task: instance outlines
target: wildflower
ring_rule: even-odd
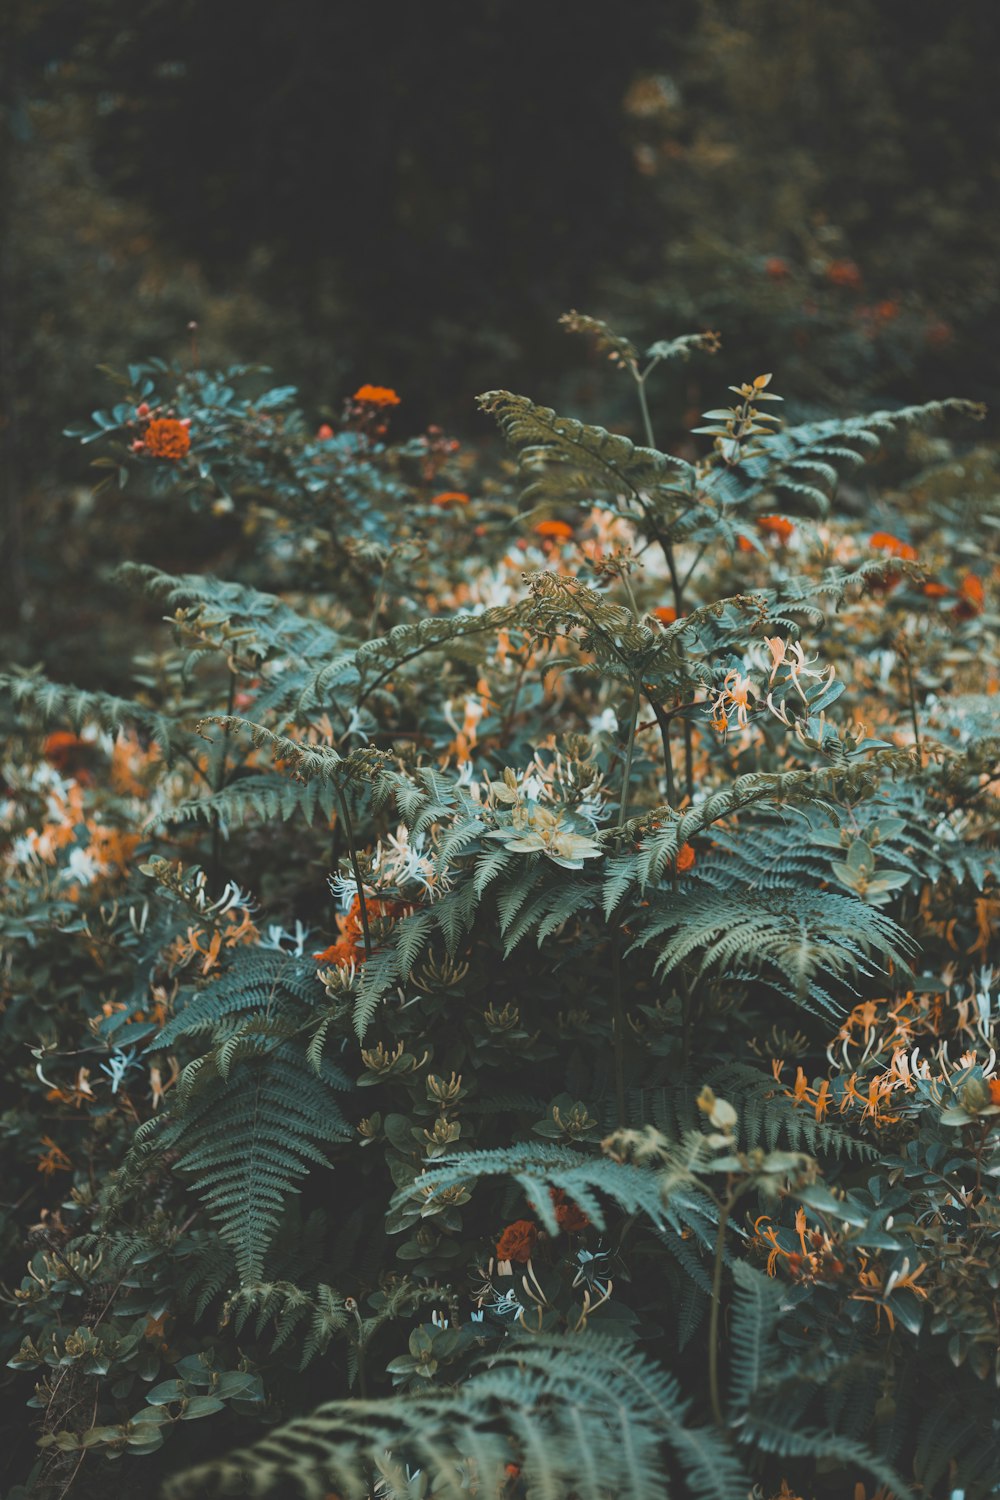
[[[783,667],[787,669],[787,682],[791,684],[804,703],[809,703],[800,681],[802,677],[825,681],[827,687],[832,683],[836,670],[833,664],[817,672],[812,664],[820,658],[814,657],[811,662],[806,659],[803,648],[799,642],[790,644],[780,637],[764,638],[772,658],[772,667],[768,685],[773,685],[779,669]],[[783,722],[788,723],[787,717],[776,709],[768,694],[768,706]]]
[[[966,573],[959,584],[957,592],[958,600],[953,612],[957,619],[971,619],[982,612],[985,600],[985,592],[983,584],[979,577],[970,573]]]
[[[144,439],[146,451],[155,457],[171,461],[178,461],[187,455],[191,446],[190,434],[187,422],[171,418],[158,418],[149,422],[145,430]]]
[[[76,1108],[95,1099],[94,1091],[89,1081],[90,1070],[85,1067],[79,1067],[76,1082],[68,1087],[52,1087],[45,1097],[50,1101],[71,1104]]]
[[[521,1219],[513,1222],[505,1228],[496,1246],[497,1259],[503,1261],[526,1263],[530,1260],[539,1232],[538,1227],[533,1221]]]
[[[712,727],[725,732],[732,727],[732,715],[740,729],[747,729],[750,700],[759,696],[758,691],[749,676],[742,673],[736,668],[732,668],[725,675],[722,688],[712,703]]]
[[[568,1233],[580,1232],[589,1227],[590,1223],[589,1217],[573,1203],[567,1200],[565,1192],[560,1189],[550,1189],[550,1196],[554,1207],[555,1217],[560,1229]]]
[[[50,1136],[44,1135],[40,1138],[42,1144],[48,1148],[45,1154],[40,1157],[37,1163],[37,1171],[45,1175],[51,1176],[58,1171],[67,1171],[72,1170],[72,1164],[69,1158],[53,1140]]]
[[[442,508],[450,506],[467,506],[470,502],[470,496],[464,492],[452,491],[445,491],[431,498],[430,504]]]
[[[670,606],[660,606],[650,611],[651,615],[663,625],[667,626],[675,622],[678,617],[677,610]]]
[[[874,549],[887,552],[892,556],[903,560],[912,561],[916,560],[917,554],[915,549],[909,544],[901,540],[890,533],[882,531],[878,531],[869,537],[869,545]]]
[[[328,424],[323,422],[317,430],[316,435],[316,441],[328,441],[334,438],[334,429]]]
[[[87,742],[77,735],[67,731],[57,731],[47,736],[43,744],[43,754],[48,762],[62,772],[69,769],[73,760],[90,748]]]
[[[795,530],[794,523],[782,516],[774,514],[756,517],[756,526],[765,534],[775,536],[782,545],[786,545]]]
[[[497,830],[509,849],[515,852],[542,853],[564,868],[581,869],[585,860],[600,857],[602,850],[593,840],[573,832],[562,824],[562,814],[543,807],[518,805],[514,810],[513,820],[516,837],[512,840],[507,838],[508,829]]]
[[[93,884],[101,872],[97,860],[86,850],[76,847],[71,851],[65,868],[62,873],[62,879],[70,883],[86,886]]]
[[[783,280],[789,276],[789,264],[781,257],[773,256],[766,259],[764,267],[765,273],[771,280]]]
[[[828,264],[826,271],[827,280],[833,285],[854,290],[858,289],[862,283],[861,271],[855,262],[849,259],[835,259]]]
[[[921,590],[925,597],[932,598],[940,598],[948,596],[951,592],[948,586],[940,582],[933,580],[929,580],[924,583]]]
[[[401,400],[395,390],[366,383],[361,386],[354,394],[352,400],[356,403],[381,409],[387,407],[399,405]]]
[[[678,873],[683,873],[692,868],[695,863],[696,857],[694,848],[687,842],[682,845],[677,854],[675,861],[675,868]]]
[[[568,523],[558,520],[545,520],[538,523],[534,528],[535,533],[544,539],[548,539],[565,541],[571,539],[573,535],[572,527]]]
[[[991,1105],[1000,1105],[1000,1077],[994,1077],[987,1080]]]

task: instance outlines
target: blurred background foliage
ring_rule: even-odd
[[[207,515],[172,528],[135,493],[93,495],[86,455],[59,433],[111,394],[98,367],[152,355],[208,365],[266,360],[321,422],[364,380],[398,389],[397,437],[439,422],[472,446],[494,441],[472,398],[484,388],[526,389],[584,417],[613,377],[595,359],[584,373],[556,318],[571,306],[665,337],[694,329],[721,329],[728,370],[778,370],[793,416],[958,394],[995,403],[997,389],[1000,120],[994,104],[1000,9],[990,0],[949,7],[901,1],[634,0],[627,8],[438,0],[432,6],[360,6],[305,0],[284,7],[227,0],[7,0],[0,21],[0,529],[0,654],[85,684],[127,665],[120,600],[110,611],[104,572],[124,556],[174,570],[207,565],[224,572],[235,523]],[[714,395],[682,368],[663,406],[695,414]],[[632,423],[623,385],[621,427]]]

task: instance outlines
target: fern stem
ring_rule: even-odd
[[[631,774],[633,762],[641,694],[639,681],[633,683],[633,695],[620,800],[620,812],[617,827],[620,831],[626,823],[630,789]]]
[[[648,377],[659,362],[654,359],[641,375],[633,365],[632,371],[637,390],[647,445],[655,450],[656,444],[645,389],[645,384]]]
[[[237,681],[237,675],[230,671],[226,711],[226,720],[223,732],[218,769],[212,790],[217,793],[226,788],[228,748],[231,735],[230,721],[234,711]],[[211,856],[213,876],[213,882],[219,878],[221,857],[221,842],[220,813],[216,810],[212,836],[212,852]]]
[[[914,735],[915,747],[922,764],[923,760],[923,750],[911,657],[908,644],[901,641],[898,648],[903,664],[906,682],[909,709]]]
[[[360,869],[355,845],[354,832],[347,799],[343,786],[338,780],[335,784],[347,839],[348,850],[357,889],[366,961],[371,958],[372,949],[363,878]]]
[[[624,1126],[625,1122],[624,1032],[625,1020],[622,986],[621,957],[621,928],[616,926],[612,938],[611,954],[612,962],[612,991],[613,1053],[616,1113],[618,1124]]]
[[[718,1342],[721,1301],[721,1286],[724,1263],[725,1237],[732,1206],[732,1199],[728,1198],[721,1204],[721,1208],[716,1240],[712,1285],[709,1336],[709,1376],[710,1396],[713,1415],[716,1425],[725,1427],[725,1419],[721,1402],[718,1365]]]

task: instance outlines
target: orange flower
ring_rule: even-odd
[[[737,539],[737,547],[741,552],[748,553],[755,551],[753,544],[747,537],[740,535]]]
[[[316,440],[321,441],[330,441],[334,436],[334,430],[328,423],[321,424],[316,433]]]
[[[497,1243],[496,1250],[498,1260],[525,1263],[529,1261],[539,1233],[537,1225],[531,1220],[517,1220],[506,1227]]]
[[[556,540],[567,540],[572,538],[573,534],[572,527],[564,521],[556,520],[545,520],[537,524],[534,528],[535,533],[544,538],[550,538]]]
[[[94,746],[70,731],[57,731],[47,736],[43,744],[43,754],[46,760],[60,772],[78,769],[81,764],[93,750]]]
[[[877,304],[874,310],[877,321],[884,323],[893,321],[900,315],[900,305],[898,301],[893,299],[886,299]]]
[[[354,394],[352,398],[354,402],[379,408],[400,405],[400,398],[394,389],[365,383]]]
[[[689,843],[684,843],[679,850],[675,862],[675,866],[677,873],[682,873],[692,868],[695,863],[696,858],[695,851]]]
[[[988,1084],[991,1104],[996,1105],[1000,1105],[1000,1077],[993,1077],[988,1080]]]
[[[771,257],[766,260],[764,269],[767,276],[773,280],[781,280],[786,278],[789,273],[789,268],[787,262],[783,259],[779,257]]]
[[[958,602],[953,610],[958,619],[971,619],[982,612],[985,600],[985,591],[981,579],[974,574],[966,573],[958,586]]]
[[[191,446],[190,434],[187,423],[173,418],[158,418],[149,422],[144,434],[145,450],[155,457],[173,461],[181,460],[189,451]]]
[[[787,543],[794,531],[794,524],[786,518],[778,515],[767,515],[756,518],[756,524],[759,529],[767,534],[776,536],[782,545]]]
[[[339,965],[364,962],[364,935],[359,897],[355,896],[347,913],[336,918],[341,935],[337,942],[312,956],[318,963]],[[392,917],[406,910],[402,903],[382,900],[366,896],[366,907],[369,923],[380,917]]]
[[[444,507],[453,505],[464,506],[470,504],[470,497],[464,492],[450,491],[441,493],[431,498],[430,504],[439,507]]]
[[[675,622],[678,618],[676,609],[670,606],[660,606],[650,611],[651,615],[663,625],[667,626]]]
[[[829,264],[826,271],[827,280],[833,285],[850,289],[857,289],[861,286],[862,278],[860,270],[856,263],[848,259],[836,259]]]
[[[869,545],[875,549],[888,552],[891,556],[910,561],[916,560],[917,554],[914,548],[893,535],[883,531],[878,531],[869,537]]]
[[[564,1190],[550,1189],[550,1195],[554,1207],[555,1217],[560,1229],[568,1233],[580,1232],[589,1226],[590,1221],[586,1214],[573,1203],[567,1200]]]
[[[925,596],[931,598],[939,598],[948,596],[951,592],[948,586],[933,580],[929,580],[923,584],[922,591]]]
[[[40,1137],[42,1144],[48,1148],[45,1154],[38,1159],[37,1170],[46,1175],[52,1175],[57,1171],[67,1171],[72,1170],[72,1164],[69,1158],[48,1135],[44,1135]]]

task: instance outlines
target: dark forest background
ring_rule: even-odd
[[[1000,118],[996,106],[1000,8],[991,0],[948,6],[887,0],[633,0],[628,5],[439,0],[427,4],[349,5],[336,0],[210,0],[5,0],[0,68],[0,495],[1,653],[87,683],[100,656],[125,648],[106,627],[105,569],[125,552],[170,568],[208,564],[226,548],[225,526],[202,520],[177,535],[117,493],[93,501],[87,455],[60,432],[109,397],[99,368],[154,354],[188,363],[267,362],[323,421],[364,380],[399,390],[398,436],[438,422],[471,443],[494,441],[472,398],[484,388],[511,387],[584,417],[606,375],[556,323],[570,306],[605,317],[646,341],[699,329],[722,330],[726,380],[773,368],[798,412],[837,411],[959,394],[996,403],[1000,330]],[[680,376],[672,420],[679,431],[708,395]]]

